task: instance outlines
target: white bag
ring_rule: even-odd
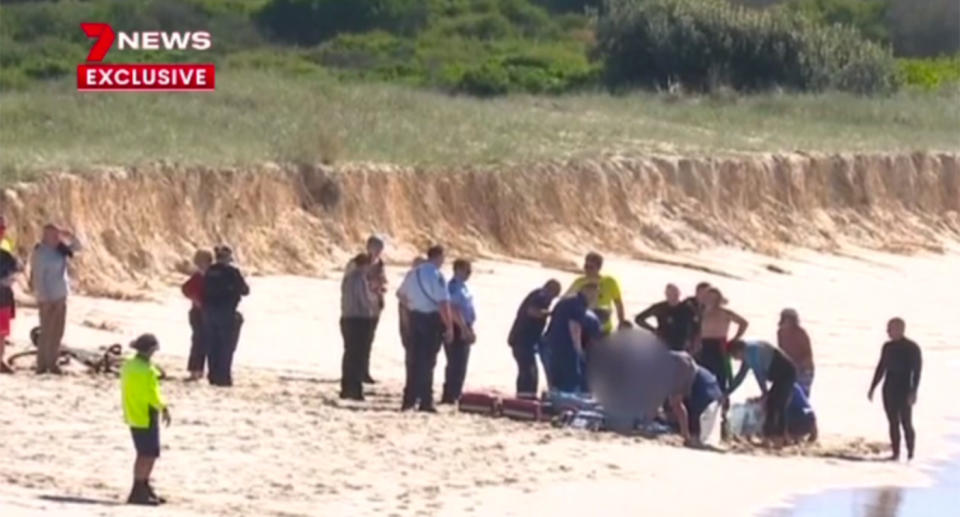
[[[701,444],[712,447],[719,447],[721,439],[721,425],[722,421],[721,416],[722,407],[718,401],[714,401],[704,409],[700,416],[700,434],[699,439]]]

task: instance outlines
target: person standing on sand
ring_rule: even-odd
[[[40,327],[36,370],[37,374],[62,374],[58,365],[61,343],[65,328],[67,300],[69,292],[68,260],[78,251],[82,249],[82,244],[71,232],[61,229],[49,222],[43,229],[42,241],[36,246],[31,258],[30,277],[29,283],[38,303]]]
[[[457,259],[453,265],[454,276],[448,284],[454,325],[454,336],[452,341],[443,345],[446,359],[445,380],[440,404],[454,404],[461,396],[466,376],[471,348],[476,341],[476,336],[473,329],[476,318],[473,296],[466,284],[472,274],[472,264],[466,259]]]
[[[213,254],[206,250],[198,250],[195,254],[193,260],[196,270],[181,287],[182,294],[191,300],[191,308],[188,314],[188,320],[192,330],[191,345],[187,368],[190,374],[189,381],[197,381],[203,377],[208,352],[208,348],[204,338],[202,312],[204,276],[213,261]]]
[[[508,343],[512,350],[518,369],[516,384],[517,398],[536,398],[538,390],[538,368],[536,359],[540,340],[550,314],[550,307],[554,299],[560,294],[561,285],[557,280],[551,279],[543,286],[529,293],[520,306],[508,336]]]
[[[202,314],[205,344],[208,348],[208,379],[211,385],[228,387],[232,385],[232,364],[243,322],[242,315],[236,311],[242,297],[249,295],[249,288],[241,272],[233,264],[233,252],[228,246],[219,246],[214,249],[215,263],[205,271],[202,294]]]
[[[121,369],[121,381],[122,403],[125,422],[130,428],[136,452],[133,486],[127,504],[154,506],[167,502],[154,492],[150,484],[150,477],[155,463],[160,454],[160,435],[158,417],[162,417],[165,425],[170,426],[171,416],[159,386],[159,373],[150,360],[160,347],[155,335],[145,333],[132,342],[130,347],[137,351],[135,356],[124,363]]]
[[[587,387],[586,374],[586,353],[591,340],[599,338],[602,331],[602,324],[588,308],[596,302],[599,290],[598,283],[585,283],[574,297],[563,299],[556,304],[551,315],[548,327],[541,341],[541,356],[547,376],[549,388],[565,392],[585,392]]]
[[[398,320],[401,343],[405,350],[413,350],[409,345],[411,332],[410,315],[411,311],[407,305],[406,300],[401,293],[401,289],[397,289],[398,305]],[[419,266],[427,261],[423,256],[418,256],[413,259],[410,270],[405,274],[404,279],[401,283],[401,287],[408,282],[413,281],[412,278]],[[408,364],[408,373],[411,371]]]
[[[729,354],[742,362],[740,370],[731,383],[728,393],[732,393],[744,380],[748,370],[752,371],[760,389],[765,411],[764,434],[776,444],[782,444],[787,436],[787,410],[793,388],[797,378],[797,369],[788,356],[781,350],[764,341],[745,342],[737,338],[729,346]],[[768,382],[772,383],[768,389]]]
[[[365,349],[361,350],[361,360],[362,382],[368,384],[376,384],[376,380],[372,376],[370,372],[370,359],[373,343],[381,314],[385,305],[385,294],[387,290],[387,281],[384,263],[381,256],[385,246],[384,239],[376,235],[372,235],[366,240],[366,253],[370,260],[370,264],[367,268],[368,273],[367,278],[368,285],[377,297],[377,312],[373,322],[373,327],[369,342]],[[355,265],[352,259],[347,266],[347,271]]]
[[[708,293],[711,286],[708,282],[699,282],[695,288],[695,295],[687,298],[683,302],[694,316],[693,322],[691,320],[690,338],[687,350],[696,357],[699,353],[700,347],[702,317],[707,298]]]
[[[804,328],[800,325],[798,313],[793,309],[788,308],[781,311],[778,333],[778,345],[791,359],[797,367],[798,373],[797,381],[803,389],[806,396],[810,396],[815,372],[813,354],[810,339]]]
[[[407,382],[404,392],[401,410],[411,409],[417,404],[420,411],[435,413],[436,409],[433,401],[433,377],[436,359],[442,344],[452,342],[454,337],[454,325],[447,283],[440,269],[445,261],[445,253],[442,246],[432,246],[427,253],[427,261],[414,269],[405,279],[398,292],[402,302],[409,310],[409,334],[407,350]]]
[[[583,269],[584,275],[575,279],[566,292],[564,298],[574,297],[586,283],[597,283],[598,291],[596,299],[590,307],[604,325],[602,329],[605,334],[611,333],[614,329],[612,315],[615,308],[620,329],[631,324],[626,319],[619,282],[614,277],[600,274],[604,261],[603,256],[595,252],[591,252],[586,255]]]
[[[727,301],[719,289],[710,287],[705,296],[705,304],[701,322],[701,345],[696,359],[698,364],[704,367],[716,376],[721,388],[725,393],[729,393],[730,385],[730,375],[726,348],[728,343],[742,338],[748,326],[748,322],[736,313],[724,307]],[[728,341],[729,332],[731,324],[736,324],[737,330],[732,340]]]
[[[635,321],[639,326],[648,330],[658,336],[671,351],[687,351],[692,335],[694,322],[697,318],[697,313],[687,304],[682,302],[679,288],[673,284],[668,284],[665,289],[665,300],[652,305],[636,316]],[[657,323],[656,329],[646,321],[655,316]]]
[[[893,318],[888,322],[887,331],[890,340],[884,344],[868,394],[868,400],[872,401],[874,392],[879,383],[883,378],[883,403],[888,422],[892,453],[891,459],[895,461],[900,457],[900,430],[902,426],[907,448],[908,460],[914,457],[916,436],[912,421],[912,407],[916,403],[922,368],[922,354],[919,346],[913,341],[905,337],[905,321],[900,318]]]
[[[15,276],[22,270],[18,260],[14,257],[12,250],[8,250],[6,246],[1,246],[0,251],[0,374],[10,374],[14,371],[5,363],[4,356],[6,343],[11,331],[12,321],[15,317],[15,300],[12,287]],[[4,217],[0,214],[0,242],[8,242],[5,238],[6,225]]]
[[[346,270],[341,285],[341,311],[340,328],[344,343],[344,351],[342,359],[340,399],[364,401],[363,384],[364,352],[369,349],[374,333],[377,318],[379,314],[379,294],[371,290],[370,282],[371,256],[361,253],[351,260],[351,267]]]

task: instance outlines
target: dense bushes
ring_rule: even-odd
[[[427,3],[421,0],[272,0],[255,15],[258,22],[275,40],[303,45],[313,45],[343,33],[353,33],[380,30],[410,35],[426,26],[428,11]]]
[[[909,87],[930,91],[934,91],[950,87],[956,87],[960,82],[960,55],[949,58],[925,59],[898,59],[898,74],[901,83]]]
[[[706,90],[722,85],[745,91],[754,91],[778,87],[807,91],[837,89],[861,93],[887,91],[895,86],[894,60],[888,51],[863,40],[855,30],[838,26],[823,27],[803,18],[790,17],[781,12],[749,10],[732,6],[721,0],[611,0],[610,11],[601,18],[598,29],[598,49],[604,60],[607,81],[614,87],[637,86],[664,87],[673,82],[698,90]]]

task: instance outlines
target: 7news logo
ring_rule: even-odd
[[[212,91],[215,87],[215,68],[213,64],[176,63],[172,64],[101,63],[116,41],[120,50],[129,49],[147,51],[170,50],[186,50],[205,51],[212,47],[211,33],[205,31],[183,32],[142,31],[132,32],[117,32],[107,23],[82,23],[81,27],[87,37],[96,39],[84,63],[77,66],[77,86],[79,91]]]

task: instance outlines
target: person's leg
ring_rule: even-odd
[[[457,339],[450,343],[442,343],[442,347],[445,357],[444,381],[440,404],[451,404],[455,402],[453,395],[455,379],[458,370],[457,365],[458,359],[457,359],[459,344]]]
[[[538,385],[538,375],[535,352],[532,346],[526,345],[518,345],[512,349],[515,360],[517,364],[518,370],[516,385],[517,397],[536,397]]]
[[[40,336],[36,344],[37,349],[36,362],[36,372],[40,374],[48,372],[48,360],[47,358],[50,347],[46,336],[50,333],[49,330],[51,319],[51,304],[48,302],[39,302],[38,305]]]
[[[900,406],[897,394],[892,390],[884,389],[883,396],[883,400],[884,408],[888,422],[889,434],[891,446],[891,458],[895,460],[899,459],[900,455],[900,443],[901,439],[900,428]]]
[[[211,385],[225,385],[224,358],[225,351],[228,344],[228,337],[224,331],[223,311],[215,310],[205,310],[203,317],[204,334],[209,353],[208,360],[208,380]]]
[[[464,342],[459,334],[451,346],[452,351],[452,355],[448,354],[448,368],[444,390],[443,399],[451,403],[456,402],[462,394],[468,367],[469,358],[471,346]]]
[[[62,341],[64,335],[67,303],[66,298],[52,303],[51,314],[51,333],[47,358],[48,360],[48,370],[52,372],[58,373],[60,369],[58,364],[59,360]]]
[[[242,314],[238,312],[235,312],[224,321],[229,321],[228,333],[229,331],[229,338],[228,347],[224,349],[223,360],[223,369],[226,386],[232,386],[232,369],[233,361],[238,345],[241,331],[244,321]]]
[[[443,344],[442,325],[439,314],[434,313],[427,321],[425,338],[421,347],[421,371],[419,395],[419,410],[424,411],[435,411],[433,399],[433,392],[434,372],[438,355]]]
[[[422,390],[421,386],[424,374],[425,342],[428,338],[429,332],[429,318],[422,313],[412,312],[410,316],[410,323],[406,355],[408,367],[407,372],[407,385],[405,389],[404,403],[403,407],[408,409],[421,402]]]
[[[907,399],[901,407],[900,418],[903,429],[908,455],[908,459],[913,459],[915,450],[915,432],[912,421],[912,406]]]
[[[362,399],[362,369],[361,358],[364,336],[364,321],[358,318],[344,318],[340,321],[344,338],[344,352],[342,368],[341,389],[341,397],[351,399]]]
[[[413,408],[417,401],[416,392],[416,358],[412,335],[412,323],[409,328],[404,329],[401,339],[404,348],[405,368],[405,380],[401,410],[405,410]]]
[[[368,338],[365,342],[365,346],[363,351],[362,372],[362,382],[369,384],[375,384],[376,382],[370,372],[370,363],[372,352],[372,345],[374,341],[379,322],[379,317],[370,319],[370,325]]]
[[[0,307],[0,373],[12,373],[12,371],[5,362],[5,348],[7,339],[11,332],[11,319],[12,311],[10,307]]]
[[[189,355],[187,368],[191,379],[195,380],[201,378],[204,371],[207,353],[204,346],[202,322],[202,312],[199,308],[193,307],[188,314],[188,318],[192,333],[191,338],[191,346]]]

